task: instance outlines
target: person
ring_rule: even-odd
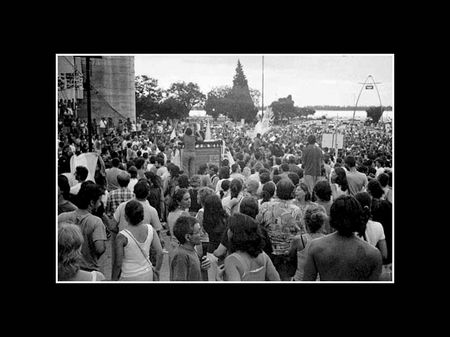
[[[195,162],[196,158],[195,151],[195,144],[197,137],[193,133],[192,129],[189,126],[185,131],[183,138],[184,147],[182,155],[182,165],[183,171],[191,178],[195,173]]]
[[[77,166],[74,173],[75,177],[75,179],[79,182],[70,188],[70,194],[75,201],[76,197],[75,196],[77,195],[80,189],[82,183],[87,179],[89,172],[86,166]]]
[[[161,178],[155,173],[151,171],[146,171],[145,175],[147,179],[150,184],[150,190],[147,199],[152,207],[154,207],[157,211],[160,221],[165,221],[165,206],[163,194],[163,188]]]
[[[297,255],[297,268],[293,280],[296,281],[303,281],[304,267],[306,260],[306,254],[310,245],[310,241],[321,237],[325,236],[322,230],[327,218],[326,212],[323,206],[316,204],[312,204],[306,208],[304,215],[304,222],[306,227],[307,233],[295,236],[290,246],[289,255]]]
[[[167,217],[167,224],[169,228],[170,237],[172,243],[177,244],[176,237],[173,232],[173,228],[178,217],[179,217],[184,213],[189,214],[188,210],[190,206],[191,202],[190,196],[189,192],[185,189],[179,188],[181,189],[176,190],[173,197],[172,201],[168,208],[169,213]]]
[[[313,198],[317,204],[323,206],[326,211],[327,217],[331,216],[330,215],[330,209],[333,202],[331,198],[332,194],[331,188],[329,182],[326,180],[318,181],[314,187],[313,194]],[[329,234],[333,231],[330,227],[329,221],[327,219],[322,229],[325,234]]]
[[[296,259],[292,259],[288,254],[292,239],[298,234],[307,232],[302,225],[301,217],[302,213],[299,207],[293,204],[294,192],[294,185],[290,179],[283,178],[276,184],[276,194],[278,199],[268,202],[266,206],[261,208],[256,218],[257,222],[266,228],[272,245],[273,252],[271,258],[280,276],[281,280],[290,280],[294,275],[297,265]]]
[[[216,190],[217,184],[219,180],[218,172],[219,168],[216,165],[213,164],[209,165],[210,186],[215,190]]]
[[[303,281],[315,281],[318,275],[321,281],[378,281],[380,277],[382,269],[382,259],[381,254],[378,249],[356,236],[355,232],[360,232],[361,228],[363,224],[362,217],[363,212],[360,204],[353,196],[341,196],[334,201],[330,210],[330,223],[332,227],[336,229],[336,232],[317,239],[310,242],[310,246],[308,250],[304,270]]]
[[[209,241],[208,249],[208,253],[212,253],[219,245],[221,241],[223,234],[226,230],[226,226],[228,215],[222,206],[221,199],[215,194],[207,196],[204,202],[204,213],[203,217],[202,226],[208,235]]]
[[[313,135],[309,135],[307,139],[308,144],[303,151],[302,160],[302,167],[304,171],[304,181],[307,185],[310,191],[312,191],[318,179],[321,175],[321,167],[323,160],[323,155],[322,151],[316,144],[316,137]]]
[[[128,188],[130,181],[130,176],[127,172],[123,171],[118,174],[116,179],[118,184],[119,188],[111,191],[108,195],[106,203],[106,214],[111,217],[113,215],[120,204],[129,200],[135,197],[133,191]]]
[[[232,180],[236,178],[240,178],[244,184],[245,178],[241,173],[241,168],[239,164],[237,163],[235,163],[231,165],[231,169],[230,180]]]
[[[246,186],[245,195],[253,197],[257,200],[259,199],[258,191],[260,187],[260,182],[254,179],[250,178],[249,178],[246,183]]]
[[[200,225],[194,217],[188,215],[178,217],[173,227],[173,231],[174,235],[180,244],[175,250],[169,264],[170,270],[170,281],[202,281],[202,270],[208,270],[210,267],[210,262],[208,258],[204,258],[201,262],[198,254],[194,247],[201,244],[201,235],[202,233]]]
[[[58,217],[58,223],[64,223],[66,222],[76,224],[81,228],[84,240],[81,250],[83,258],[80,268],[86,271],[100,270],[98,261],[106,249],[105,243],[107,239],[105,226],[102,219],[92,214],[101,206],[101,199],[103,192],[100,186],[90,181],[86,181],[81,186],[78,195],[78,209],[70,212],[61,213]]]
[[[128,172],[130,176],[129,182],[127,188],[131,191],[133,191],[135,185],[138,181],[138,169],[135,167],[137,166],[131,166],[128,168]]]
[[[231,216],[229,225],[228,234],[230,242],[230,248],[231,254],[226,257],[224,261],[223,267],[220,267],[219,278],[223,278],[224,281],[280,281],[280,277],[269,256],[263,251],[264,241],[257,223],[254,219],[249,216],[244,214],[237,213]]]
[[[125,217],[127,224],[117,235],[114,248],[116,257],[113,264],[112,277],[112,281],[157,281],[154,278],[154,271],[158,277],[163,261],[163,256],[161,244],[159,238],[155,233],[152,225],[144,221],[144,206],[137,200],[131,200],[125,204]],[[154,269],[149,257],[151,246],[156,252],[156,265]]]
[[[378,222],[371,220],[371,204],[372,198],[368,192],[360,192],[355,195],[355,197],[361,205],[363,209],[364,215],[365,226],[365,230],[362,234],[363,234],[362,238],[370,244],[375,247],[379,249],[382,256],[383,260],[387,260],[387,249],[383,226]]]
[[[261,199],[258,200],[258,206],[260,207],[264,204],[271,201],[275,194],[276,188],[276,186],[274,182],[273,181],[269,181],[263,185],[261,193]]]
[[[76,210],[78,207],[75,205],[70,201],[69,202],[70,194],[70,187],[68,179],[65,175],[61,174],[59,175],[58,176],[58,215],[64,212],[68,212]]]
[[[347,179],[346,172],[342,167],[335,167],[331,174],[330,179],[331,183],[330,184],[332,192],[332,199],[334,200],[338,198],[339,196],[344,195],[349,195],[349,191]]]
[[[113,190],[120,188],[120,185],[118,184],[117,177],[120,173],[125,173],[127,172],[119,168],[120,163],[121,163],[119,158],[115,157],[116,158],[113,158],[111,162],[112,164],[112,168],[109,168],[105,170],[106,174],[107,184],[107,189],[109,193]]]
[[[230,181],[233,179],[230,179],[229,167],[228,166],[224,166],[220,168],[219,173],[219,179],[216,185],[216,187],[215,191],[219,194],[222,189],[222,182],[226,180]]]
[[[58,281],[101,281],[105,280],[105,276],[101,272],[94,270],[89,272],[81,269],[83,259],[81,250],[84,240],[80,227],[72,223],[61,222],[58,227]]]
[[[365,191],[368,183],[367,175],[356,170],[356,161],[354,156],[349,155],[345,159],[345,163],[348,167],[348,171],[346,175],[349,190],[349,194],[352,196],[356,195],[357,192]]]
[[[238,178],[237,179],[233,179],[230,184],[230,194],[222,199],[222,205],[228,215],[231,215],[239,211],[239,205],[242,200],[244,196],[242,189],[243,189],[243,185],[242,181]]]
[[[389,179],[390,179],[388,174],[386,173],[383,173],[379,174],[377,178],[376,178],[380,184],[384,192],[382,197],[380,198],[386,200],[392,203],[392,190],[390,186],[388,185]]]

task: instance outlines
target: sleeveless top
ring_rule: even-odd
[[[195,143],[196,139],[194,135],[189,136],[185,134],[183,138],[185,152],[194,152],[195,150]]]
[[[241,281],[265,281],[266,277],[266,272],[267,268],[266,267],[267,261],[266,254],[264,253],[260,253],[263,254],[264,261],[264,264],[251,270],[250,267],[251,261],[249,264],[248,259],[246,259],[238,253],[236,252],[231,254],[228,256],[233,256],[237,258],[243,267],[244,271],[244,272],[241,276]]]
[[[297,251],[297,269],[293,279],[295,280],[293,281],[302,281],[303,279],[304,272],[304,268],[310,243],[313,239],[311,235],[308,233],[300,235],[300,238],[302,241],[304,247],[301,251]],[[319,280],[319,276],[317,276],[317,281]],[[321,235],[320,237],[324,236],[325,235]]]
[[[124,255],[121,268],[122,272],[121,277],[133,277],[138,276],[142,274],[148,273],[152,266],[149,262],[149,254],[150,248],[153,238],[153,227],[147,223],[148,233],[145,242],[141,243],[140,242],[136,243],[135,239],[129,234],[132,233],[125,230],[119,232],[126,237],[128,241],[127,245],[124,248]],[[137,246],[138,243],[144,252]],[[143,252],[147,255],[144,258]]]

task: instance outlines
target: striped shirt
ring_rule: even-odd
[[[113,190],[109,193],[107,200],[106,209],[106,213],[110,215],[114,214],[114,213],[117,208],[121,203],[129,200],[134,198],[135,196],[133,192],[129,189],[126,187],[120,187],[119,189]]]

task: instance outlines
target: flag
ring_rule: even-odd
[[[86,180],[89,180],[95,182],[94,175],[95,177],[95,173],[97,166],[97,162],[99,158],[99,155],[95,152],[89,152],[87,153],[83,153],[77,156],[73,155],[70,160],[70,165],[71,175],[73,175],[74,177],[75,170],[77,166],[85,166],[88,170],[88,176]]]
[[[176,134],[175,130],[176,132],[176,127],[174,127],[171,134],[170,139],[171,140],[175,138],[176,138]]]

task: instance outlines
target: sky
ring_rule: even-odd
[[[227,85],[231,87],[237,64],[238,58],[241,63],[250,88],[262,91],[263,79],[263,65],[262,56],[264,56],[264,107],[268,105],[282,97],[292,96],[295,106],[328,105],[347,106],[354,106],[361,89],[369,74],[377,82],[382,106],[393,106],[394,74],[394,55],[390,54],[135,54],[135,75],[145,75],[157,79],[159,87],[166,89],[173,83],[180,81],[197,83],[205,95],[214,87]],[[372,90],[363,90],[359,99],[358,106],[381,105],[375,86]]]

